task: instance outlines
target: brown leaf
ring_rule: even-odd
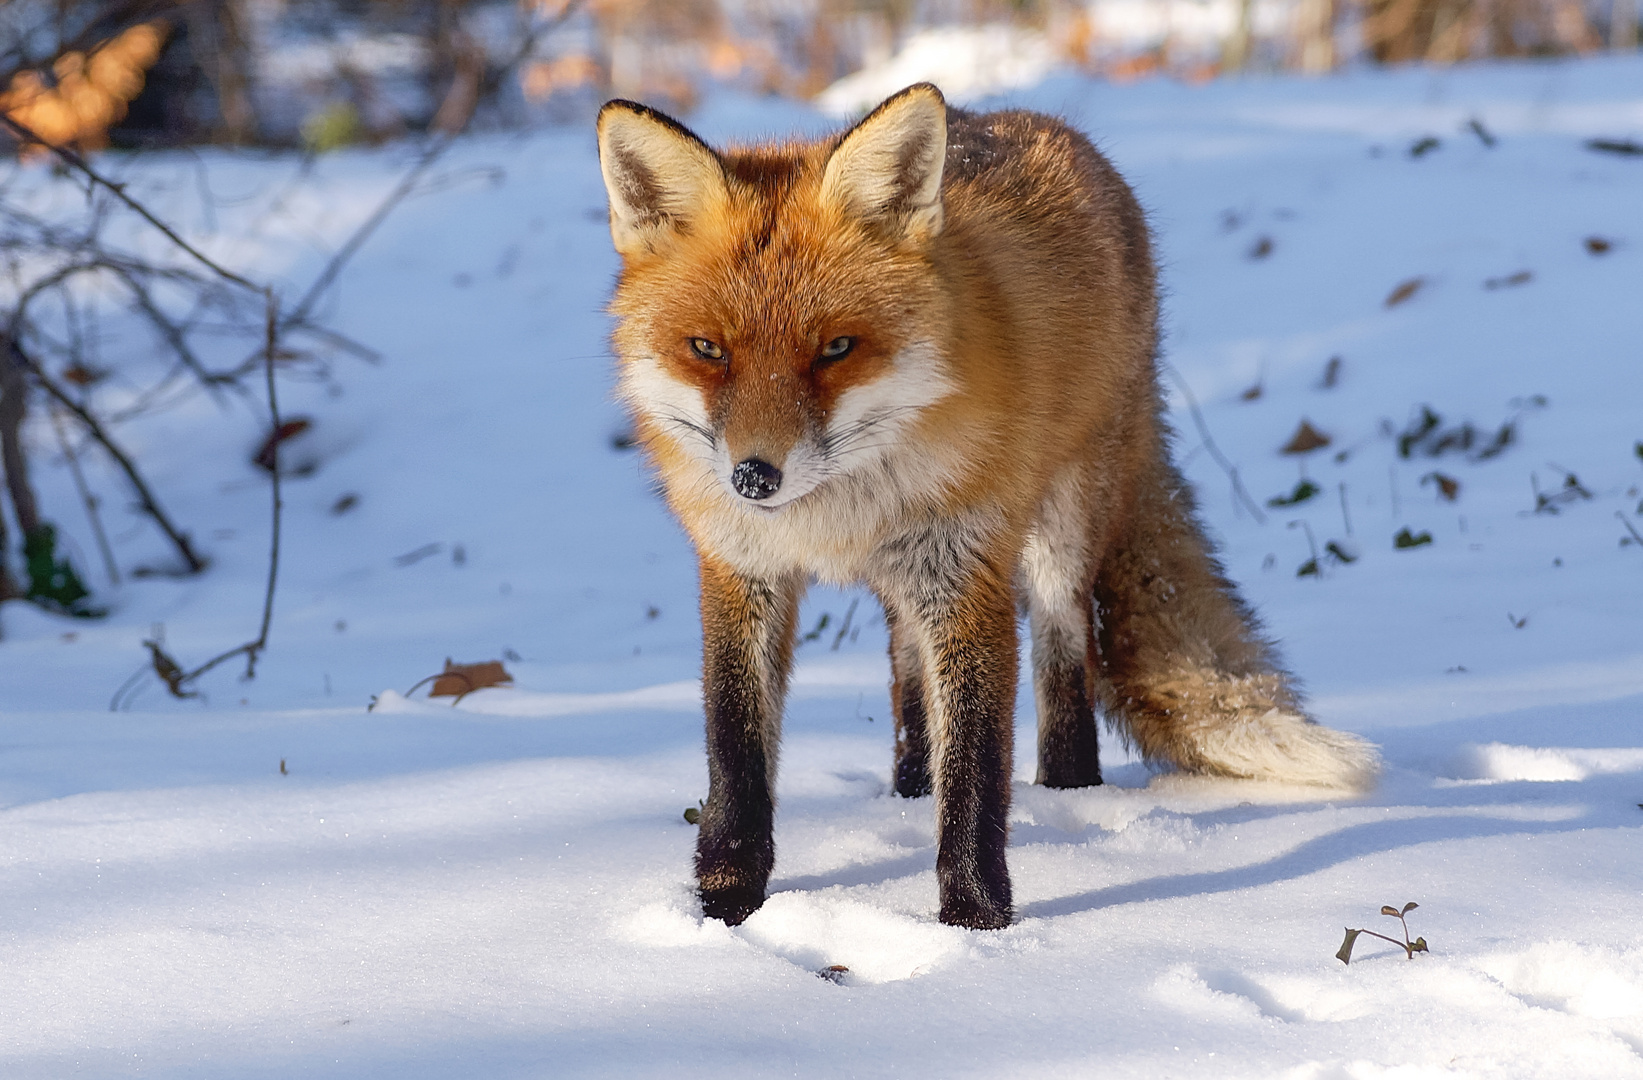
[[[1385,916],[1397,917],[1401,914],[1398,909],[1389,905],[1383,905],[1379,912]]]
[[[1303,419],[1296,431],[1285,445],[1279,449],[1282,454],[1302,454],[1331,445],[1331,437],[1312,426],[1307,420]]]
[[[1425,279],[1421,277],[1416,277],[1407,280],[1398,285],[1389,295],[1384,303],[1385,307],[1392,308],[1412,298],[1425,284]]]
[[[266,471],[272,471],[275,463],[276,447],[294,437],[312,428],[312,421],[304,417],[296,417],[283,422],[266,438],[253,458],[253,463]]]
[[[447,658],[443,673],[436,678],[429,697],[447,696],[460,697],[482,688],[513,683],[512,677],[505,669],[501,661],[490,661],[468,664],[458,664]]]
[[[1604,255],[1612,249],[1612,242],[1602,236],[1592,235],[1585,238],[1584,245],[1591,255]]]
[[[1352,951],[1356,941],[1363,931],[1358,929],[1345,928],[1345,936],[1343,944],[1336,954],[1336,958],[1349,965]]]
[[[1248,257],[1252,260],[1260,260],[1269,256],[1275,248],[1271,237],[1262,235],[1255,243],[1248,252]]]
[[[1437,487],[1440,495],[1444,500],[1452,502],[1457,500],[1461,485],[1457,478],[1435,471],[1424,475],[1419,482],[1423,486],[1429,482],[1434,483]]]
[[[86,366],[80,363],[75,363],[63,370],[61,374],[64,380],[81,387],[92,386],[107,377],[107,372]]]

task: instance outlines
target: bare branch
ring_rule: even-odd
[[[15,338],[8,338],[6,343],[16,359],[28,369],[42,388],[80,421],[91,435],[110,455],[122,469],[138,495],[140,506],[156,523],[171,541],[183,559],[190,573],[198,573],[208,565],[208,561],[195,553],[187,533],[180,531],[161,507],[132,460],[112,438],[95,415],[51,379],[40,364],[23,352]]]
[[[100,501],[90,489],[79,463],[78,455],[69,439],[56,408],[50,408],[48,414],[57,440],[67,462],[77,490],[82,500],[111,584],[117,586],[122,583],[116,560],[101,520],[99,509]]]
[[[109,180],[96,171],[80,154],[69,148],[52,143],[7,113],[0,111],[0,123],[11,130],[21,139],[49,150],[61,160],[84,175],[91,184],[105,189],[167,237],[177,246],[201,264],[223,279],[248,290],[260,291],[259,287],[245,278],[225,268],[191,245],[138,201],[127,193],[124,184]]]
[[[253,678],[260,653],[266,648],[270,628],[279,567],[282,513],[283,509],[279,462],[279,432],[281,425],[276,388],[275,365],[278,350],[279,308],[273,289],[267,289],[266,294],[265,340],[264,359],[271,430],[276,435],[269,442],[272,499],[269,568],[259,633],[256,639],[222,653],[189,672],[181,674],[170,684],[173,692],[181,696],[181,689],[215,667],[237,656],[244,655],[247,660],[246,679]]]

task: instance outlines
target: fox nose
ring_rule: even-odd
[[[745,498],[756,501],[768,498],[777,492],[781,484],[782,474],[778,468],[758,458],[750,458],[737,463],[732,474],[732,484],[737,492]]]

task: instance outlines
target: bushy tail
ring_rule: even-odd
[[[1110,721],[1150,760],[1165,761],[1183,770],[1223,776],[1363,791],[1373,785],[1381,765],[1375,747],[1358,736],[1319,725],[1299,712],[1283,676],[1275,672],[1239,677],[1211,670],[1173,671],[1168,677],[1114,686],[1115,698],[1107,711]]]
[[[1360,790],[1372,785],[1380,766],[1375,748],[1361,738],[1318,725],[1305,716],[1296,690],[1254,617],[1225,578],[1194,515],[1190,494],[1174,469],[1164,464],[1155,482],[1141,485],[1126,538],[1108,552],[1096,581],[1104,709],[1109,721],[1147,756],[1191,772]]]

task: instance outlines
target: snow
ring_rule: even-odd
[[[1061,793],[1031,786],[1031,695],[1021,694],[1011,856],[1020,920],[1003,932],[965,932],[936,923],[930,801],[892,798],[883,621],[866,598],[838,637],[849,594],[818,589],[800,618],[808,632],[786,724],[772,898],[739,929],[701,920],[691,890],[689,808],[704,794],[692,553],[619,434],[601,309],[614,271],[590,132],[468,139],[347,270],[326,318],[385,359],[332,358],[329,381],[286,382],[286,410],[315,417],[316,472],[288,483],[286,548],[270,651],[249,683],[225,666],[188,702],[146,679],[128,711],[107,711],[156,622],[185,664],[250,636],[263,592],[268,486],[252,465],[257,407],[191,398],[120,426],[165,502],[215,560],[204,576],[107,583],[81,558],[111,616],[75,622],[12,603],[0,615],[0,957],[0,1073],[8,1077],[753,1076],[1458,1078],[1643,1076],[1642,860],[1643,556],[1615,515],[1643,529],[1638,303],[1643,162],[1584,149],[1588,136],[1643,138],[1643,62],[1598,60],[1122,88],[1058,75],[1006,100],[1066,114],[1100,140],[1151,209],[1167,291],[1167,356],[1258,503],[1293,489],[1302,466],[1276,452],[1304,416],[1335,440],[1304,463],[1322,496],[1253,521],[1172,391],[1180,454],[1233,575],[1309,686],[1319,719],[1380,743],[1388,771],[1365,798],[1154,773],[1106,738],[1106,787]],[[297,292],[396,181],[408,151],[390,148],[295,162],[206,152],[216,227],[194,206],[196,162],[162,155],[122,169],[216,256]],[[1398,457],[1393,438],[1422,404],[1487,432],[1516,415],[1518,440],[1495,459]],[[791,104],[718,95],[689,120],[712,140],[825,129],[824,118]],[[103,462],[86,460],[125,570],[169,556]],[[31,430],[42,506],[82,553],[96,550],[48,427]],[[403,692],[445,660],[507,659],[516,683],[450,704]],[[1346,925],[1397,934],[1378,907],[1410,901],[1428,956],[1362,938],[1350,967],[1333,958]],[[1568,468],[1593,495],[1536,515],[1530,479],[1554,491]],[[1361,552],[1301,578],[1307,535]],[[1453,505],[1419,480],[1436,469],[1462,482]],[[1428,547],[1394,549],[1402,527],[1433,534]],[[1392,309],[1387,294],[1417,275],[1426,286]],[[1492,149],[1463,127],[1474,117],[1500,140]],[[1318,388],[1332,355],[1342,356],[1338,386]],[[1528,284],[1485,288],[1524,269]]]
[[[956,104],[1039,83],[1059,65],[1055,47],[1045,33],[1003,23],[986,25],[937,27],[914,32],[890,59],[842,78],[817,95],[816,104],[822,111],[837,116],[860,115],[905,86],[922,81],[935,82]]]

